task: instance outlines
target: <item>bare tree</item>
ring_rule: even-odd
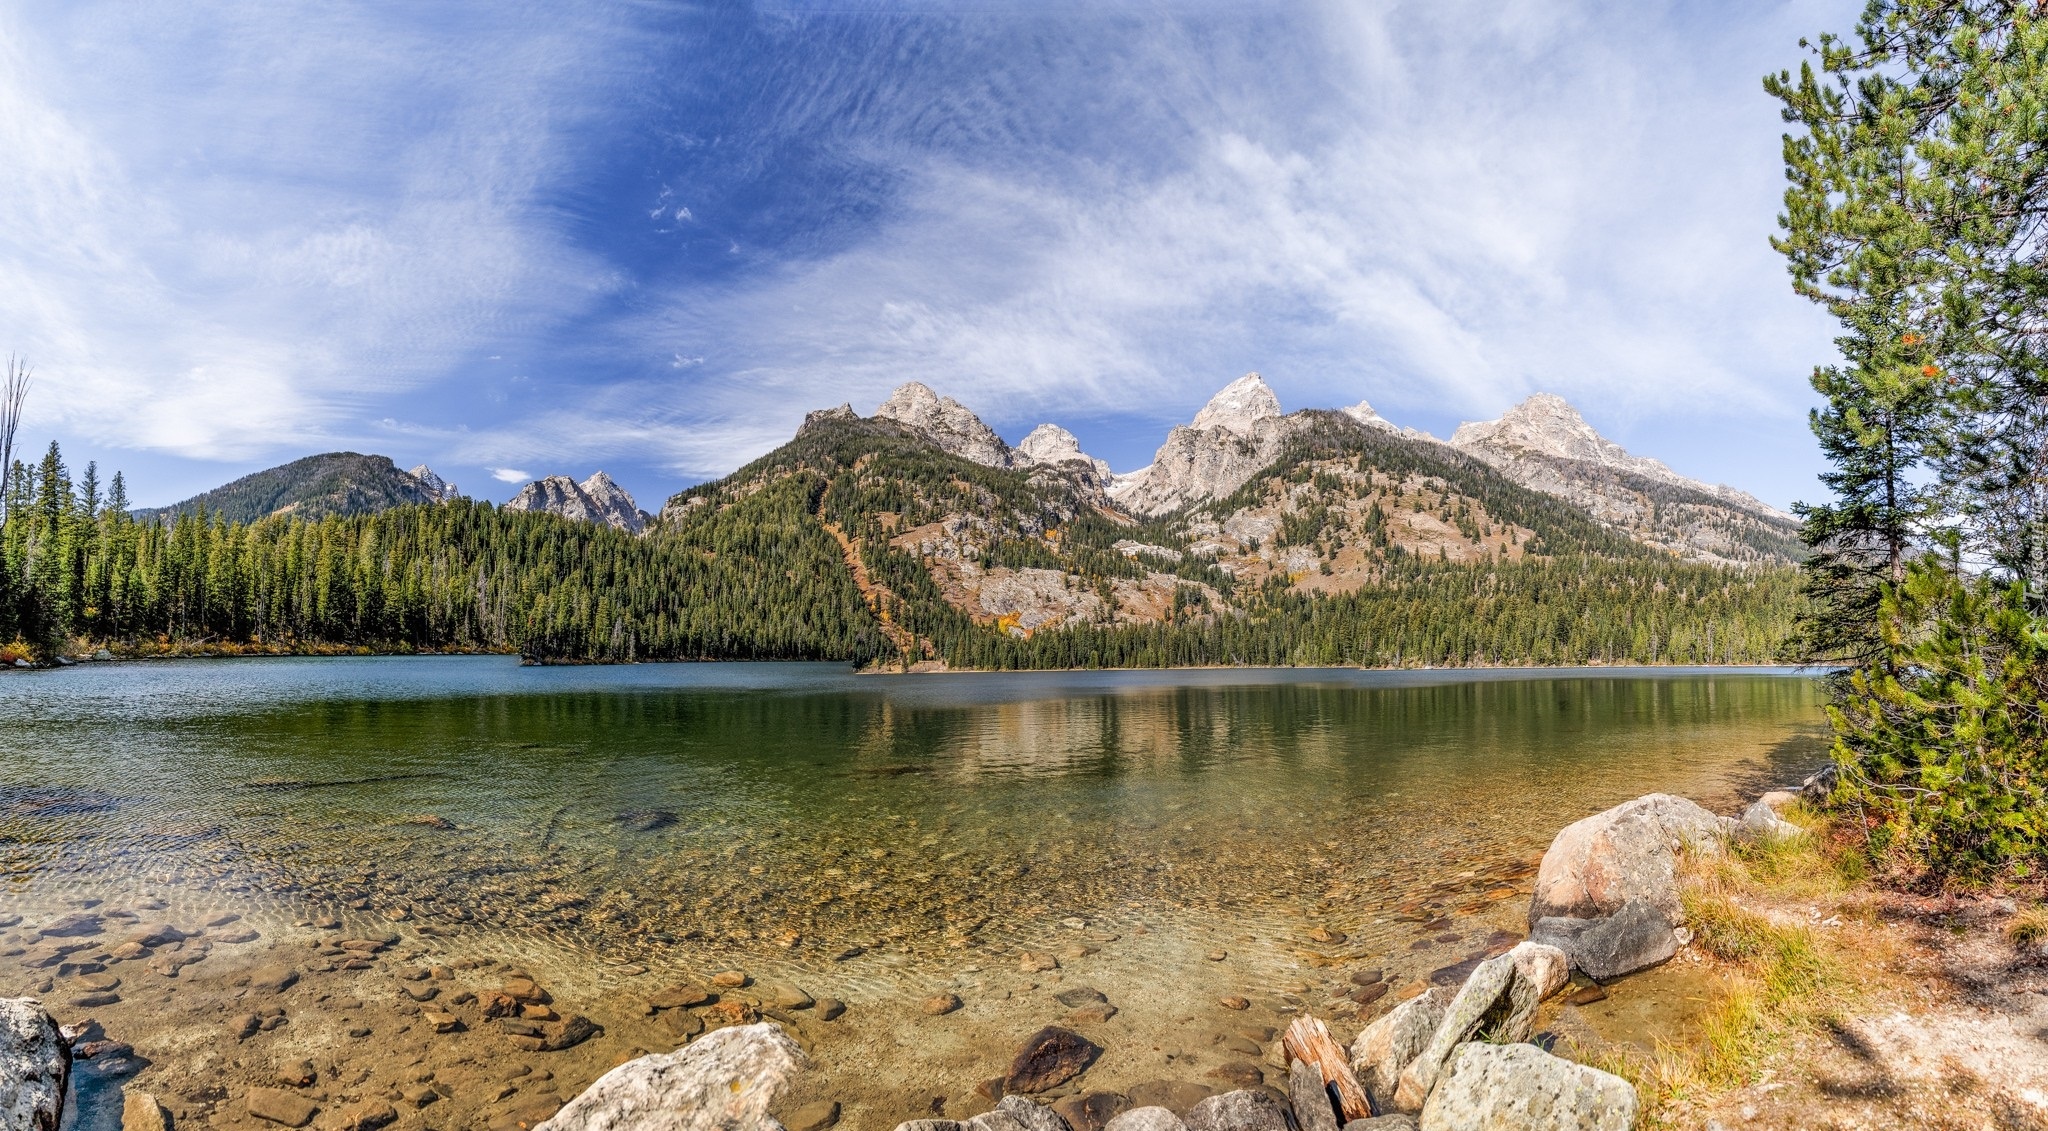
[[[14,442],[27,392],[31,382],[31,369],[23,359],[10,355],[7,362],[4,378],[0,378],[0,518],[4,518],[8,500],[11,496]]]

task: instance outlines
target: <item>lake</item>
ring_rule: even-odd
[[[1047,996],[1083,977],[1123,1014],[1100,1022],[1104,1054],[1090,1087],[1212,1077],[1232,1033],[1323,1002],[1350,967],[1370,964],[1412,981],[1519,925],[1535,860],[1563,824],[1648,791],[1682,793],[1723,812],[1825,760],[1820,694],[1810,677],[1778,670],[1613,669],[1452,671],[1232,670],[859,676],[831,664],[727,664],[525,668],[499,656],[128,662],[0,676],[0,910],[26,916],[6,949],[37,958],[36,923],[80,908],[194,925],[232,915],[262,932],[248,948],[319,947],[322,932],[395,931],[423,963],[465,961],[464,977],[515,964],[606,1025],[574,1063],[599,1072],[623,1049],[662,1044],[640,1001],[656,987],[729,969],[848,1003],[842,1022],[795,1015],[851,1125],[889,1127],[940,1099],[968,1111],[973,1083],[1000,1071],[1015,1040],[1060,1012]],[[483,1126],[521,1099],[443,1096],[446,1117]],[[218,1007],[188,981],[182,1006],[129,1023],[172,1044],[179,1010]],[[0,992],[66,993],[43,967],[14,970],[0,957]],[[964,1003],[955,1014],[927,1016],[920,1003],[950,992]],[[239,969],[226,943],[190,972]],[[175,1081],[196,1052],[145,1067]],[[1215,1013],[1218,999],[1253,1001],[1242,1017]],[[112,1026],[130,997],[94,1012]]]

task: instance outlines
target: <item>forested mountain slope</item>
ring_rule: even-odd
[[[248,522],[271,515],[288,514],[315,520],[328,516],[370,513],[404,505],[437,502],[453,495],[453,489],[421,467],[425,475],[400,470],[388,456],[335,452],[311,456],[249,475],[168,507],[136,510],[138,519],[157,520],[201,511],[235,522]]]

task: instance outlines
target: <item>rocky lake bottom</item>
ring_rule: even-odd
[[[0,679],[0,993],[38,995],[67,1026],[92,1022],[70,1127],[118,1127],[121,1088],[154,1093],[184,1126],[530,1127],[617,1062],[723,1025],[772,1017],[798,1037],[815,1064],[785,1103],[790,1127],[892,1128],[901,1119],[984,1111],[1020,1042],[1048,1023],[1071,1027],[1103,1050],[1085,1071],[1040,1095],[1081,1116],[1143,1101],[1181,1109],[1212,1091],[1285,1082],[1275,1033],[1305,1009],[1346,1030],[1525,934],[1529,876],[1557,828],[1626,798],[1661,789],[1725,810],[1822,759],[1818,697],[1808,680],[1782,673],[1655,670],[1497,673],[1213,672],[859,678],[825,665],[705,665],[536,671],[488,658],[120,663]],[[1573,997],[1550,1025],[1648,1043],[1677,1029],[1690,990],[1678,964]]]

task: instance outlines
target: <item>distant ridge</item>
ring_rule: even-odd
[[[456,496],[452,485],[446,484],[423,465],[411,473],[398,468],[388,456],[335,452],[311,456],[249,475],[167,507],[138,509],[132,513],[140,520],[167,520],[200,511],[235,522],[247,522],[284,513],[315,520],[329,516],[372,513],[410,504],[436,503]]]

